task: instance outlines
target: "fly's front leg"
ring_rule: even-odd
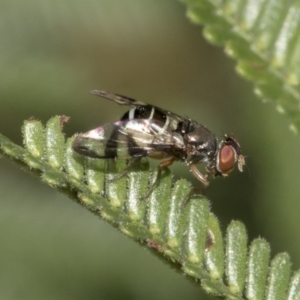
[[[181,206],[181,210],[182,209],[184,208],[186,204],[192,196],[200,193],[201,195],[203,192],[203,190],[209,186],[209,182],[207,179],[208,175],[203,175],[200,171],[196,166],[195,164],[192,164],[189,166],[192,173],[203,185],[204,186],[192,187],[189,193],[185,198]]]
[[[188,167],[190,167],[190,169],[193,174],[199,181],[203,183],[204,187],[204,188],[208,187],[209,183],[207,179],[207,175],[203,175],[196,166],[195,164],[192,164]]]
[[[157,175],[154,182],[150,187],[147,192],[142,198],[142,200],[147,198],[152,192],[159,181],[161,174],[163,170],[164,169],[171,165],[172,165],[175,160],[175,158],[173,157],[169,159],[160,163],[157,169]]]

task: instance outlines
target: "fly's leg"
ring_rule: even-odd
[[[127,167],[121,172],[114,176],[114,178],[108,180],[107,183],[112,183],[127,175],[127,174],[134,165],[138,163],[141,159],[142,158],[131,158],[128,163]]]
[[[208,186],[199,186],[197,187],[192,187],[190,191],[184,199],[181,205],[181,210],[183,210],[188,202],[190,200],[192,196],[197,195],[203,195],[203,193],[204,189]]]
[[[185,206],[191,197],[198,194],[203,194],[203,190],[209,186],[209,182],[207,179],[208,175],[203,175],[200,171],[196,166],[195,164],[192,164],[189,166],[192,173],[203,185],[204,186],[192,187],[189,193],[185,198],[182,204],[181,205],[181,209],[183,210]]]
[[[204,188],[208,187],[209,183],[207,179],[207,175],[203,175],[196,166],[195,164],[192,164],[188,167],[190,167],[190,169],[193,174],[199,181],[203,183],[204,187]]]
[[[171,165],[172,165],[175,160],[175,158],[173,157],[169,159],[160,163],[157,169],[157,175],[154,182],[150,187],[146,193],[141,199],[142,200],[143,200],[149,197],[149,196],[153,191],[155,187],[159,181],[160,178],[163,170],[164,169]]]

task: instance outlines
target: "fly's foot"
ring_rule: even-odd
[[[197,187],[193,187],[184,199],[181,205],[181,210],[183,211],[186,205],[191,198],[192,196],[199,195],[203,196],[204,192],[204,191],[207,186],[199,186]]]

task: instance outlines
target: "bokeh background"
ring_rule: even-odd
[[[234,62],[225,56],[222,49],[209,44],[202,38],[202,27],[191,24],[185,16],[187,7],[174,0],[141,1],[137,0],[71,0],[58,1],[42,0],[2,0],[0,14],[0,132],[16,142],[21,143],[20,128],[24,119],[34,116],[44,122],[54,115],[63,114],[71,117],[65,128],[66,135],[83,132],[104,123],[116,121],[125,109],[87,93],[91,89],[102,89],[126,95],[188,116],[206,125],[220,136],[233,132],[238,139],[246,156],[247,166],[244,173],[234,172],[230,177],[215,179],[205,193],[211,200],[212,211],[218,216],[224,230],[232,218],[242,220],[246,225],[250,239],[260,236],[265,238],[272,244],[272,255],[285,250],[291,254],[294,271],[300,267],[299,212],[300,208],[299,193],[300,140],[288,130],[288,121],[276,111],[272,103],[263,104],[253,93],[252,84],[241,79],[234,71]],[[0,158],[0,238],[0,299],[208,299],[197,285],[191,283],[148,252],[60,193],[43,184],[37,177],[29,176],[5,158]],[[184,165],[176,164],[172,168],[178,178],[184,177],[198,184]]]

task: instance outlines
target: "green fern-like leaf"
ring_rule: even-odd
[[[23,126],[24,148],[13,143],[0,134],[0,145],[1,153],[22,164],[34,173],[38,172],[44,182],[68,194],[87,209],[113,225],[129,237],[154,250],[164,259],[173,264],[183,272],[198,281],[206,292],[227,299],[284,299],[293,300],[300,299],[300,270],[290,278],[291,261],[287,253],[281,253],[270,262],[270,248],[268,243],[260,238],[253,241],[248,250],[248,241],[245,227],[240,221],[234,221],[228,226],[224,241],[216,215],[212,213],[207,199],[203,196],[194,197],[182,208],[182,204],[190,189],[190,184],[184,179],[174,181],[170,172],[166,171],[155,189],[147,199],[140,200],[151,183],[156,177],[156,173],[150,170],[147,160],[143,160],[126,176],[115,182],[110,182],[111,178],[126,166],[123,161],[115,161],[92,159],[84,159],[74,153],[71,146],[74,138],[65,139],[61,129],[68,118],[63,116],[50,119],[44,128],[39,120],[32,119],[25,121]]]
[[[300,91],[299,87],[300,81],[300,1],[272,0],[261,1],[255,0],[238,0],[234,1],[212,0],[183,0],[188,6],[188,15],[191,20],[204,26],[204,36],[213,43],[224,46],[227,54],[237,60],[237,71],[244,77],[253,81],[255,85],[255,92],[264,100],[270,100],[275,102],[278,111],[287,115],[292,123],[290,127],[293,131],[299,133],[300,127]]]

